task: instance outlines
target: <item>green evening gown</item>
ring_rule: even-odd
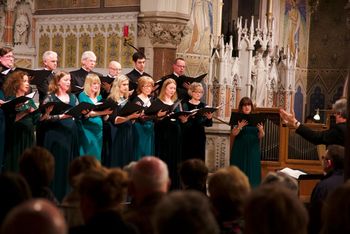
[[[230,164],[238,167],[248,176],[250,183],[252,187],[256,187],[260,184],[261,180],[261,174],[260,151],[260,141],[258,137],[258,128],[254,126],[245,126],[235,138],[232,149],[231,153]]]

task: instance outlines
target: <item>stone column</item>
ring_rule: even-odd
[[[167,74],[171,73],[172,69],[172,63],[176,56],[176,49],[181,40],[186,24],[189,18],[191,0],[140,0],[140,6],[141,12],[138,18],[138,47],[144,48],[144,52],[147,58],[146,71],[147,72],[153,75],[154,79],[157,80]]]

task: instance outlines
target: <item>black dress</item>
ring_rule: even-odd
[[[188,159],[195,158],[201,159],[205,162],[205,150],[206,140],[205,127],[209,127],[212,126],[212,119],[208,119],[202,115],[195,115],[189,117],[187,122],[182,125],[183,133],[183,161]],[[183,109],[187,111],[188,110],[199,109],[205,107],[205,103],[201,102],[197,105],[192,104],[188,101],[183,104]]]
[[[181,162],[182,158],[182,138],[181,127],[178,119],[174,119],[170,117],[166,117],[156,121],[154,126],[155,134],[155,155],[164,161],[168,165],[170,180],[171,178],[171,189],[178,189],[180,186],[180,182],[178,172],[178,167]],[[155,102],[161,102],[161,99],[156,99]]]

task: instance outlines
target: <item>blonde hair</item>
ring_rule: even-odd
[[[160,100],[164,101],[165,94],[165,90],[167,86],[171,84],[175,84],[176,87],[176,81],[174,79],[170,78],[166,80],[165,80],[162,86],[160,93],[158,97]],[[175,93],[171,98],[172,102],[173,101],[177,100],[177,94],[175,91]]]
[[[194,83],[191,83],[189,88],[188,91],[189,96],[193,97],[192,96],[192,93],[197,89],[201,89],[202,93],[204,92],[204,89],[201,83],[196,82],[192,82]]]
[[[138,81],[137,94],[141,94],[142,92],[142,87],[143,87],[148,84],[152,85],[152,87],[154,86],[154,82],[152,78],[148,76],[143,76],[139,78]]]
[[[88,74],[86,77],[84,85],[84,91],[89,97],[91,94],[91,87],[94,82],[97,82],[100,86],[101,84],[101,82],[99,77],[95,74]],[[100,89],[99,89],[95,96],[93,97],[97,97],[100,93]]]
[[[111,94],[107,97],[117,102],[120,101],[120,100],[122,97],[127,98],[129,97],[129,92],[126,92],[126,93],[122,95],[120,91],[120,87],[123,82],[126,81],[130,82],[129,81],[128,77],[124,75],[121,75],[113,81],[112,87],[110,93]]]
[[[49,93],[55,93],[59,90],[59,86],[58,84],[60,80],[64,77],[68,75],[70,76],[69,72],[61,71],[56,73],[55,74],[49,85],[49,89],[48,87]],[[71,92],[70,91],[70,87],[68,91],[67,93]]]

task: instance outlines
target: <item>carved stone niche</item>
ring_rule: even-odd
[[[141,37],[148,37],[150,41],[153,46],[174,47],[175,47],[180,43],[181,39],[184,35],[184,30],[186,25],[170,23],[156,22],[142,22],[138,23],[138,36]]]

